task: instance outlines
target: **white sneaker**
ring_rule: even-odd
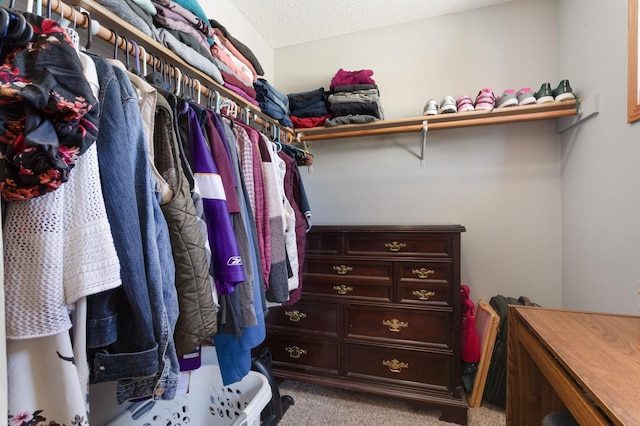
[[[434,99],[430,99],[425,106],[423,111],[423,115],[434,115],[438,114],[438,104],[436,100]]]
[[[440,103],[439,110],[438,109],[439,114],[453,113],[457,113],[457,108],[455,99],[453,97],[449,96],[445,96]]]

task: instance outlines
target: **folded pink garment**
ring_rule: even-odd
[[[374,74],[372,70],[346,71],[340,68],[331,81],[330,88],[332,89],[337,86],[345,85],[364,84],[375,84],[375,81],[370,77]]]
[[[257,106],[259,105],[258,101],[253,98],[250,97],[245,91],[238,87],[233,85],[226,82],[225,82],[224,86],[242,97],[253,104]]]

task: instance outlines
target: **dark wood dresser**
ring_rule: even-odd
[[[273,308],[267,318],[267,341],[273,360],[272,371],[274,376],[403,398],[441,411],[441,420],[463,424],[467,423],[467,404],[461,388],[460,340],[461,336],[460,294],[460,235],[466,229],[459,225],[447,226],[314,226],[307,236],[302,299],[293,306]]]

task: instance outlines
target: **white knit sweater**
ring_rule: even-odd
[[[68,181],[55,191],[28,201],[15,201],[8,204],[4,228],[4,239],[6,332],[9,339],[23,339],[55,335],[72,327],[67,307],[80,298],[120,286],[120,267],[106,213],[99,174],[96,145],[94,143],[80,158],[73,170]]]

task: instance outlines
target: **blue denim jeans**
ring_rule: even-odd
[[[175,271],[167,225],[159,205],[159,195],[150,167],[147,145],[137,101],[137,95],[124,71],[100,58],[94,57],[101,82],[101,99],[102,115],[98,144],[98,152],[104,195],[115,244],[122,266],[123,294],[110,295],[102,294],[103,299],[92,302],[88,329],[90,346],[96,348],[92,362],[92,382],[119,380],[116,400],[120,403],[128,399],[149,396],[171,399],[175,394],[180,369],[172,337],[178,313],[178,306],[175,285]]]

